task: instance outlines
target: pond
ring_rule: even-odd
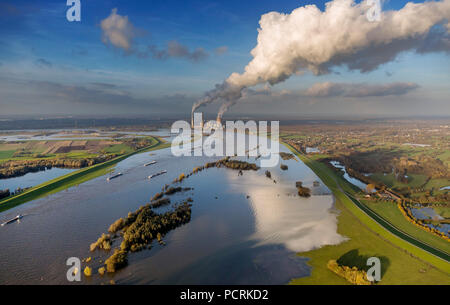
[[[34,172],[18,177],[4,179],[0,179],[0,190],[4,190],[9,189],[12,193],[18,188],[22,188],[22,189],[36,186],[45,182],[67,174],[76,170],[77,169],[57,168],[51,168],[44,171]]]
[[[410,210],[412,214],[416,219],[425,220],[435,220],[433,221],[443,220],[444,218],[438,214],[436,212],[433,208],[427,207],[420,207],[419,204],[416,208],[411,208]],[[450,224],[442,224],[438,225],[430,223],[425,225],[431,228],[437,229],[439,231],[446,234],[448,236],[450,236],[449,232],[450,230]]]
[[[363,182],[358,179],[351,177],[347,172],[345,166],[340,164],[340,162],[336,161],[331,161],[330,163],[336,168],[337,168],[343,171],[344,173],[343,177],[349,182],[364,191],[367,189],[367,184]]]

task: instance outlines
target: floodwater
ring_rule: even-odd
[[[340,169],[344,172],[344,176],[343,177],[349,182],[358,187],[362,190],[366,190],[367,188],[367,184],[363,182],[358,179],[352,177],[348,174],[344,165],[340,164],[340,162],[336,161],[331,161],[330,163],[336,168]]]
[[[165,247],[154,243],[152,249],[128,254],[129,265],[115,274],[102,277],[97,274],[88,279],[82,277],[82,284],[96,284],[107,283],[112,279],[119,284],[286,284],[292,278],[308,276],[311,271],[306,258],[298,257],[295,253],[342,242],[346,238],[336,233],[337,223],[333,197],[324,185],[313,187],[313,182],[321,180],[299,160],[281,161],[290,167],[288,171],[281,171],[278,166],[270,169],[273,179],[266,178],[264,169],[244,173],[241,177],[236,170],[211,168],[188,178],[180,185],[195,188],[187,193],[178,193],[171,197],[172,202],[178,202],[189,197],[193,198],[191,222],[164,235]],[[195,167],[220,158],[214,157],[174,157],[169,148],[162,150],[135,155],[117,164],[115,171],[124,175],[108,182],[105,175],[56,194],[24,204],[0,214],[0,221],[12,218],[19,213],[25,215],[21,221],[0,228],[0,284],[70,284],[66,278],[66,260],[70,257],[85,258],[91,256],[93,260],[89,265],[96,270],[110,254],[100,251],[89,253],[89,245],[108,229],[110,224],[147,203],[152,196],[181,173],[189,173]],[[304,186],[312,188],[313,197],[308,198],[297,197],[295,181],[302,181]],[[167,169],[167,174],[148,180],[147,176]],[[143,167],[152,160],[158,161],[155,165]],[[284,146],[280,146],[280,151],[289,152]],[[259,163],[255,158],[250,157],[248,161]],[[118,247],[120,240],[114,243],[112,247]]]
[[[67,174],[77,169],[56,168],[52,168],[47,170],[43,171],[28,173],[26,175],[18,177],[4,179],[0,179],[0,190],[4,190],[8,189],[13,193],[18,187],[23,189],[36,186],[45,182]]]
[[[427,207],[422,207],[418,206],[418,207],[409,209],[414,217],[421,220],[443,220],[444,218],[438,214],[436,212],[433,208]],[[443,224],[437,225],[430,223],[425,225],[431,228],[437,229],[439,231],[447,235],[448,236],[450,236],[450,224]]]
[[[103,131],[95,129],[77,129],[71,130],[56,129],[52,130],[20,130],[0,133],[0,141],[10,142],[21,141],[31,141],[29,140],[37,141],[60,140],[70,140],[74,141],[79,140],[101,140],[110,139],[116,137],[128,138],[135,137],[145,137],[150,135],[159,136],[167,135],[167,132],[163,130],[159,131],[132,131],[128,132],[122,131]]]

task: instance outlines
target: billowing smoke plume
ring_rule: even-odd
[[[219,110],[217,118],[217,121],[221,122],[222,120],[223,115],[228,111],[228,109],[237,103],[237,100],[231,100],[222,104]]]
[[[344,66],[351,70],[366,72],[374,70],[383,64],[394,60],[399,53],[410,50],[420,53],[427,52],[449,51],[449,43],[436,43],[436,48],[425,48],[425,44],[432,34],[434,40],[439,33],[438,39],[449,42],[450,0],[427,2],[419,4],[409,3],[399,11],[386,11],[381,14],[381,21],[373,22],[369,21],[366,15],[370,7],[366,0],[357,5],[354,0],[335,0],[326,4],[326,8],[323,12],[313,5],[297,8],[289,14],[271,12],[261,16],[257,45],[251,52],[253,58],[242,74],[234,73],[221,84],[209,92],[193,106],[193,111],[202,106],[219,101],[223,103],[219,116],[241,98],[243,89],[265,83],[273,85],[288,79],[293,74],[308,70],[317,75],[328,73],[333,67]],[[446,29],[439,32],[433,31],[436,26]]]

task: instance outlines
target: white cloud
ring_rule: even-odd
[[[317,83],[302,93],[306,96],[313,97],[335,97],[339,96],[348,97],[356,97],[360,98],[364,97],[395,96],[406,94],[418,88],[417,84],[409,82],[405,83],[400,82],[384,84],[377,84],[377,85],[361,83],[355,84],[339,83],[326,82],[322,83]]]
[[[276,84],[285,80],[294,74],[308,70],[316,74],[329,73],[333,67],[345,66],[352,70],[367,72],[377,69],[380,65],[395,60],[399,53],[410,50],[422,53],[448,51],[449,45],[443,42],[448,38],[448,32],[432,32],[433,41],[439,40],[432,47],[426,46],[432,28],[450,20],[450,0],[410,3],[398,11],[388,11],[381,13],[381,22],[370,22],[365,15],[369,7],[366,0],[358,4],[353,0],[334,0],[326,4],[325,12],[312,5],[308,5],[295,9],[289,14],[270,12],[261,17],[256,46],[251,52],[253,58],[245,68],[244,73],[232,73],[226,81],[207,93],[203,99],[194,104],[193,111],[200,106],[220,101],[227,105],[233,105],[242,97],[242,89],[265,83]]]
[[[133,40],[136,35],[136,30],[132,23],[129,21],[128,16],[122,16],[117,13],[117,8],[113,8],[109,16],[103,20],[101,22],[100,26],[102,30],[102,41],[106,44],[110,44],[127,52],[131,52],[133,47]]]
[[[199,62],[205,60],[210,55],[202,48],[197,48],[191,51],[188,47],[175,40],[172,40],[167,43],[167,47],[160,49],[154,45],[150,45],[144,50],[139,50],[137,46],[134,45],[134,39],[138,34],[139,32],[130,21],[127,16],[122,16],[117,13],[117,8],[114,8],[108,17],[101,21],[102,39],[103,43],[111,45],[122,50],[127,54],[133,54],[141,58],[147,58],[150,56],[155,59],[164,60],[171,58],[179,58],[186,59],[193,62]]]

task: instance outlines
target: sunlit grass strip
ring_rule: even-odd
[[[393,223],[401,230],[428,244],[429,244],[438,249],[445,251],[450,249],[450,245],[448,241],[438,236],[431,234],[428,232],[408,221],[397,206],[397,203],[381,201],[361,200],[361,203],[366,206],[374,212],[390,222]]]
[[[355,216],[372,231],[381,236],[386,240],[403,249],[443,271],[450,274],[450,263],[443,258],[438,257],[423,249],[408,242],[397,236],[397,234],[386,228],[365,213],[358,204],[356,198],[354,201],[341,191],[337,183],[341,178],[324,164],[313,160],[301,154],[294,148],[290,144],[284,143],[287,147],[303,161],[306,165],[312,169],[334,194],[337,200],[338,200]]]
[[[152,145],[102,163],[67,174],[34,187],[18,195],[0,201],[0,212],[7,210],[24,203],[33,200],[56,193],[71,187],[78,185],[87,181],[106,174],[110,171],[115,164],[126,159],[132,155],[148,151],[170,147],[170,143],[165,143],[160,138],[152,137],[155,141]]]

